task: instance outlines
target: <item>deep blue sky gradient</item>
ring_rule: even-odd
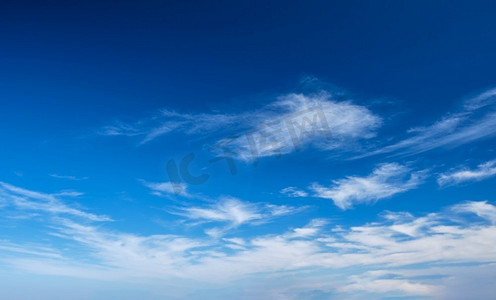
[[[204,227],[182,226],[181,217],[169,212],[184,204],[204,205],[205,201],[174,196],[164,199],[150,194],[143,182],[167,182],[166,163],[171,157],[178,161],[189,152],[197,153],[192,173],[208,172],[211,176],[206,184],[189,187],[191,191],[212,198],[229,195],[248,201],[306,207],[300,213],[285,216],[277,222],[239,229],[240,234],[247,237],[281,232],[287,229],[305,225],[312,218],[326,218],[351,226],[373,222],[382,211],[407,211],[418,214],[428,213],[465,200],[493,200],[495,179],[454,187],[440,188],[435,181],[436,173],[462,165],[473,167],[495,158],[493,138],[449,149],[444,148],[410,156],[382,154],[361,159],[309,147],[279,158],[271,157],[261,159],[257,167],[237,161],[237,175],[231,175],[223,162],[208,166],[209,152],[205,150],[214,140],[227,135],[227,131],[191,137],[175,132],[141,145],[136,137],[101,136],[101,129],[117,121],[131,123],[149,118],[164,108],[183,113],[236,113],[259,110],[282,95],[294,92],[309,93],[324,89],[340,98],[368,108],[384,120],[377,137],[368,141],[368,146],[383,146],[405,137],[410,128],[429,125],[460,110],[466,100],[494,87],[496,75],[496,1],[90,1],[1,1],[0,6],[0,181],[31,190],[53,193],[68,190],[84,191],[84,197],[71,200],[75,206],[89,209],[96,214],[111,215],[115,221],[102,227],[137,234],[183,234],[196,237],[203,234]],[[304,199],[285,197],[278,192],[288,186],[305,187],[312,183],[326,185],[346,176],[366,176],[380,163],[394,162],[433,171],[422,187],[367,205],[344,211],[335,206],[332,201],[310,196]],[[4,240],[29,241],[40,229],[35,221],[2,221],[0,231]],[[56,179],[49,174],[69,175],[88,179],[80,180]]]

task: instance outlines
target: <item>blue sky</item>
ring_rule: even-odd
[[[267,1],[244,3],[233,1],[187,3],[183,1],[51,1],[44,3],[3,1],[0,10],[0,130],[2,166],[0,170],[0,299],[109,299],[493,299],[496,271],[496,154],[494,150],[496,133],[496,5],[491,1],[340,1]]]

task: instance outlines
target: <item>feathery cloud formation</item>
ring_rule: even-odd
[[[181,297],[194,298],[202,293],[202,286],[223,288],[236,287],[237,280],[256,275],[258,281],[251,284],[264,284],[265,289],[250,289],[250,297],[260,296],[263,300],[275,295],[300,298],[307,293],[319,291],[338,297],[349,299],[362,298],[376,299],[386,294],[392,297],[415,297],[426,296],[436,299],[446,299],[446,295],[450,295],[453,281],[463,281],[467,275],[482,270],[489,270],[496,259],[496,229],[494,225],[496,206],[485,201],[460,203],[443,212],[436,212],[418,217],[406,212],[387,212],[379,220],[359,226],[348,227],[318,219],[310,220],[307,225],[288,229],[281,233],[239,237],[235,232],[219,240],[210,236],[189,238],[179,235],[140,235],[110,230],[71,219],[78,216],[73,214],[61,219],[52,219],[52,224],[44,224],[52,237],[60,238],[81,249],[91,258],[92,263],[82,263],[80,257],[72,258],[62,249],[57,250],[39,246],[32,242],[25,244],[14,244],[0,240],[0,251],[3,257],[2,264],[8,267],[35,273],[81,277],[94,279],[133,280],[140,278],[167,280],[172,283],[181,278],[181,286],[191,284]],[[243,204],[229,204],[200,209],[184,210],[193,218],[240,224],[257,220],[263,213]],[[482,278],[486,287],[495,283],[494,276]],[[468,214],[477,218],[477,222],[463,218]],[[276,274],[279,284],[271,280]],[[65,215],[65,211],[56,211],[55,214]],[[293,285],[291,279],[300,278]],[[31,195],[38,193],[22,190]]]
[[[439,176],[437,181],[440,186],[451,185],[455,185],[463,182],[470,181],[479,181],[496,175],[496,160],[492,160],[479,165],[476,169],[472,170],[466,168],[441,174]]]
[[[409,137],[403,139],[393,144],[365,154],[356,157],[361,158],[379,154],[392,153],[396,155],[412,155],[421,153],[441,147],[457,147],[475,141],[494,136],[496,132],[496,89],[491,89],[465,101],[463,108],[460,112],[448,114],[433,124],[429,126],[413,128],[408,131]]]
[[[229,153],[233,154],[233,158],[244,160],[255,160],[262,157],[285,154],[295,151],[310,145],[323,149],[335,149],[347,147],[356,140],[375,137],[375,130],[381,126],[382,119],[363,106],[354,104],[349,101],[336,101],[332,99],[332,95],[326,92],[311,95],[297,94],[290,94],[279,97],[273,102],[257,110],[234,114],[211,113],[189,114],[167,110],[163,110],[151,118],[132,123],[117,122],[102,129],[99,134],[110,136],[139,136],[141,140],[140,144],[145,144],[163,135],[175,132],[189,135],[222,132],[227,136],[217,142],[216,148],[223,150],[229,149]]]
[[[371,174],[365,177],[349,176],[343,179],[334,180],[332,187],[325,187],[315,183],[311,188],[314,192],[314,196],[333,200],[336,206],[344,210],[351,208],[356,204],[371,203],[415,188],[422,183],[425,176],[425,171],[419,171],[411,173],[408,167],[395,163],[387,163],[378,166]]]
[[[63,203],[60,197],[63,196],[75,196],[82,195],[79,193],[70,192],[68,193],[64,192],[57,194],[49,194],[32,191],[21,188],[2,182],[0,182],[0,197],[2,202],[4,202],[3,206],[7,206],[7,205],[20,211],[34,211],[45,212],[57,215],[64,215],[75,216],[92,221],[111,221],[110,217],[88,213],[78,209],[73,208]]]

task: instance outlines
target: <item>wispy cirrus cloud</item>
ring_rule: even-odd
[[[354,104],[350,101],[334,101],[330,93],[322,92],[314,95],[292,94],[279,97],[277,101],[267,106],[261,118],[254,123],[249,130],[243,132],[234,138],[223,140],[220,143],[238,158],[247,161],[254,161],[262,157],[282,155],[311,146],[323,150],[345,149],[355,151],[355,142],[361,139],[369,139],[375,136],[375,130],[381,126],[382,119],[363,106]]]
[[[162,197],[169,197],[175,195],[180,195],[184,197],[192,197],[192,195],[188,192],[186,184],[182,183],[176,183],[168,181],[169,182],[147,182],[142,180],[141,182],[148,188],[151,190],[151,194]]]
[[[413,277],[406,272],[402,272],[383,270],[376,270],[363,273],[364,274],[350,276],[350,282],[339,289],[346,292],[359,292],[361,291],[374,294],[381,294],[393,292],[401,292],[412,295],[421,296],[431,296],[440,290],[438,286],[427,283],[421,283],[408,277]]]
[[[491,89],[465,101],[462,111],[448,114],[431,125],[422,127],[411,128],[408,132],[409,136],[395,143],[356,157],[359,158],[380,154],[391,153],[394,155],[410,155],[422,153],[431,150],[442,147],[457,147],[472,142],[486,138],[493,137],[496,133],[496,89]]]
[[[131,123],[120,121],[113,122],[114,124],[103,127],[98,134],[109,136],[127,136],[131,137],[136,136],[141,138],[140,145],[145,144],[161,136],[174,132],[179,132],[190,135],[206,133],[216,131],[223,128],[228,125],[232,126],[238,122],[246,122],[247,115],[242,115],[214,113],[181,113],[166,109],[162,109],[157,113],[150,117]]]
[[[464,106],[465,110],[471,111],[479,109],[493,104],[496,96],[496,88],[495,88],[484,91],[476,96],[465,101]]]
[[[97,215],[73,208],[63,203],[60,197],[68,196],[72,197],[81,195],[81,193],[71,191],[54,194],[49,194],[32,191],[14,186],[0,181],[0,199],[4,202],[4,206],[12,207],[20,211],[36,211],[50,213],[54,215],[64,215],[75,216],[92,221],[112,221],[108,216]]]
[[[159,112],[153,117],[132,123],[117,122],[102,129],[99,134],[110,136],[138,136],[141,140],[140,144],[144,144],[164,135],[175,132],[189,135],[211,133],[221,131],[230,138],[220,139],[214,148],[228,151],[234,158],[244,160],[254,160],[261,157],[285,154],[309,146],[327,150],[348,147],[360,139],[368,139],[375,136],[375,130],[381,126],[383,120],[364,106],[354,104],[350,101],[334,100],[331,93],[323,91],[316,94],[307,95],[303,94],[289,94],[278,97],[268,105],[254,110],[237,113],[200,113],[196,114],[180,113],[165,109]]]
[[[206,297],[202,286],[222,289],[235,288],[238,279],[254,278],[260,282],[251,281],[251,285],[264,284],[263,293],[255,288],[248,291],[250,298],[268,299],[276,295],[287,299],[300,298],[313,292],[324,292],[331,296],[348,299],[378,299],[386,295],[393,298],[426,296],[435,299],[445,299],[450,293],[454,279],[464,281],[463,273],[474,273],[482,267],[490,268],[496,259],[496,228],[492,220],[482,212],[496,212],[496,207],[488,202],[467,202],[452,207],[444,212],[434,212],[418,217],[406,212],[388,212],[375,222],[349,227],[319,219],[312,220],[305,226],[288,229],[278,234],[262,234],[249,237],[239,237],[235,232],[222,239],[199,237],[188,238],[178,235],[140,235],[108,230],[101,227],[79,223],[73,220],[64,220],[48,227],[59,238],[63,238],[79,246],[91,258],[91,263],[78,263],[77,259],[67,256],[63,248],[58,252],[27,245],[12,245],[0,240],[0,250],[9,259],[1,261],[10,267],[36,273],[100,279],[109,278],[120,281],[132,278],[160,279],[159,283],[181,279],[182,298]],[[231,219],[224,214],[231,209],[211,209],[211,211],[193,211],[198,217],[222,221]],[[235,214],[238,223],[259,218],[254,210],[247,214]],[[475,223],[463,218],[467,212],[479,217],[479,221]],[[488,287],[495,283],[493,275],[481,278]]]
[[[458,204],[452,207],[453,210],[458,213],[472,213],[493,223],[496,224],[496,208],[494,205],[490,204],[486,201],[481,201],[477,202],[469,201],[464,203]]]
[[[474,169],[463,168],[445,173],[438,175],[437,181],[440,186],[455,185],[463,182],[472,181],[478,181],[489,178],[496,175],[496,160],[493,160],[486,162],[479,165]]]
[[[289,206],[247,202],[231,197],[221,197],[217,202],[206,206],[190,206],[177,208],[177,210],[171,213],[184,217],[195,224],[216,223],[224,224],[225,226],[221,228],[209,229],[213,235],[222,235],[228,230],[247,224],[256,225],[262,224],[268,222],[277,217],[295,213],[303,209]]]
[[[425,176],[425,171],[412,172],[408,167],[395,163],[387,163],[378,166],[370,175],[363,177],[353,176],[349,176],[343,179],[334,180],[332,187],[325,187],[315,183],[310,189],[314,192],[314,196],[331,200],[340,208],[344,210],[351,208],[356,204],[368,203],[372,203],[378,200],[390,197],[396,194],[404,192],[415,188],[422,183]]]
[[[49,176],[55,178],[60,179],[64,179],[76,181],[85,180],[89,178],[87,177],[81,177],[69,175],[50,174],[49,174]]]
[[[280,193],[289,197],[307,197],[308,195],[308,193],[306,191],[299,189],[296,187],[286,187],[288,188],[283,188],[280,192]]]

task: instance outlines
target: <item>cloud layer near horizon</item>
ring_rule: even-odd
[[[31,242],[24,244],[16,244],[3,240],[0,249],[4,253],[2,263],[13,268],[35,273],[94,278],[113,278],[117,280],[130,280],[137,277],[173,280],[180,278],[194,282],[209,282],[214,286],[236,285],[236,280],[257,274],[257,278],[263,282],[266,274],[279,275],[283,281],[289,280],[286,275],[296,276],[305,275],[297,288],[300,296],[305,292],[318,290],[352,299],[364,291],[370,294],[387,294],[399,296],[428,296],[443,300],[450,291],[446,290],[453,278],[464,279],[456,270],[459,264],[470,264],[467,270],[474,273],[481,266],[488,266],[496,260],[496,213],[496,206],[487,202],[470,201],[455,205],[442,212],[433,212],[419,217],[406,212],[386,212],[378,220],[358,226],[350,227],[340,224],[331,224],[321,219],[309,220],[306,226],[289,228],[282,232],[241,237],[234,233],[221,237],[208,236],[194,238],[178,235],[140,235],[105,229],[91,223],[103,220],[86,214],[74,213],[67,205],[57,202],[57,207],[65,206],[64,210],[48,210],[53,216],[45,220],[47,229],[52,237],[62,239],[82,249],[99,263],[86,264],[70,256],[61,249],[54,249]],[[232,222],[236,225],[265,218],[263,212],[238,200],[227,200],[225,204],[204,208],[183,209],[186,219],[202,219],[219,223]],[[2,199],[11,199],[20,193],[26,202],[51,200],[50,195],[3,184]],[[276,287],[264,296],[276,294],[294,296],[294,289],[286,287]],[[338,280],[333,274],[334,270],[340,270],[347,275]],[[312,285],[303,284],[309,279],[314,280]],[[492,278],[486,278],[488,284],[493,283]],[[451,276],[447,282],[444,276]],[[273,213],[278,208],[270,208]]]

